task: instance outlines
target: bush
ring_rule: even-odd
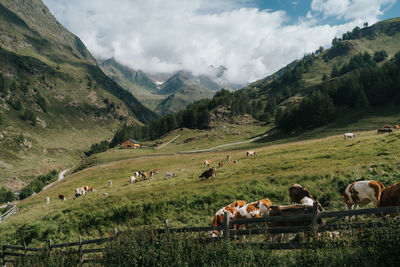
[[[5,189],[7,188],[2,187],[0,190],[0,203],[2,203],[12,201],[14,200],[14,195],[12,191]]]
[[[26,187],[24,187],[21,191],[20,196],[19,194],[20,200],[22,200],[32,195],[34,191],[33,191],[32,187],[28,186]]]

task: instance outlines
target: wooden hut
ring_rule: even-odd
[[[127,139],[126,141],[122,142],[122,144],[121,144],[123,149],[129,149],[140,148],[141,146],[141,144],[137,141],[133,139]]]

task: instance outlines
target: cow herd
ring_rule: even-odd
[[[289,188],[289,195],[292,203],[291,205],[283,206],[272,205],[271,201],[266,198],[249,203],[242,200],[236,201],[222,208],[215,213],[212,225],[214,227],[222,226],[225,212],[230,219],[255,218],[259,217],[289,215],[295,215],[311,213],[314,200],[308,189],[298,184],[292,184]],[[273,222],[269,223],[269,227],[278,227],[298,225],[309,224],[309,221],[299,221],[295,222]],[[234,229],[245,229],[246,225],[234,225]],[[214,231],[210,234],[214,237],[218,236],[217,231]],[[323,207],[319,205],[318,211],[323,211]]]
[[[273,205],[269,199],[263,199],[247,204],[244,200],[239,200],[227,205],[219,210],[215,213],[212,225],[213,227],[222,226],[225,212],[230,219],[251,218],[270,216],[294,215],[307,214],[312,213],[314,200],[308,189],[298,184],[292,184],[289,188],[289,196],[292,203],[284,206],[278,205]],[[355,209],[359,206],[365,205],[371,202],[377,207],[381,207],[396,206],[400,205],[400,182],[394,184],[385,188],[381,182],[372,180],[366,181],[359,181],[349,184],[342,196],[345,203],[346,209]],[[309,220],[303,221],[277,222],[269,222],[268,227],[302,226],[311,224]],[[318,202],[318,212],[324,211],[323,207]],[[217,237],[217,231],[212,231],[212,237]],[[245,226],[238,227],[235,224],[234,228],[237,229],[245,228]],[[323,222],[319,218],[319,224]]]
[[[216,175],[216,169],[213,167],[201,173],[198,177],[202,180],[210,179],[210,178],[214,179]],[[226,157],[226,163],[229,164],[236,164],[240,161],[236,160],[231,161],[231,155],[228,154]],[[246,153],[246,157],[249,158],[249,157],[254,158],[256,154],[256,152],[254,151],[247,151]],[[206,160],[203,162],[203,166],[206,167],[211,167],[212,163],[212,161],[210,160]],[[220,161],[218,164],[218,167],[221,168],[225,166],[225,162],[224,161]]]
[[[155,175],[159,173],[159,169],[155,168],[148,172],[142,171],[134,171],[134,175],[132,176],[130,176],[130,184],[132,184],[140,181],[141,180],[145,180],[150,179]]]

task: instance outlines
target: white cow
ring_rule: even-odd
[[[346,140],[348,138],[354,138],[357,136],[353,133],[344,133],[344,139]]]
[[[300,200],[300,204],[305,205],[313,206],[313,204],[314,200],[310,198],[305,196],[306,197],[304,197]]]
[[[137,177],[135,176],[130,176],[130,184],[132,184],[139,181]]]
[[[46,197],[46,203],[49,204],[50,202],[50,197]]]

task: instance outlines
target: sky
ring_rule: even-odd
[[[100,61],[113,57],[119,62],[131,68],[149,73],[170,73],[182,70],[190,71],[197,75],[215,75],[218,66],[223,66],[228,69],[218,81],[221,85],[230,83],[243,84],[257,80],[274,73],[294,60],[314,51],[320,47],[329,48],[332,39],[357,26],[361,27],[365,21],[370,25],[379,21],[400,15],[400,0],[167,0],[43,0],[58,21],[82,40],[92,54]]]

